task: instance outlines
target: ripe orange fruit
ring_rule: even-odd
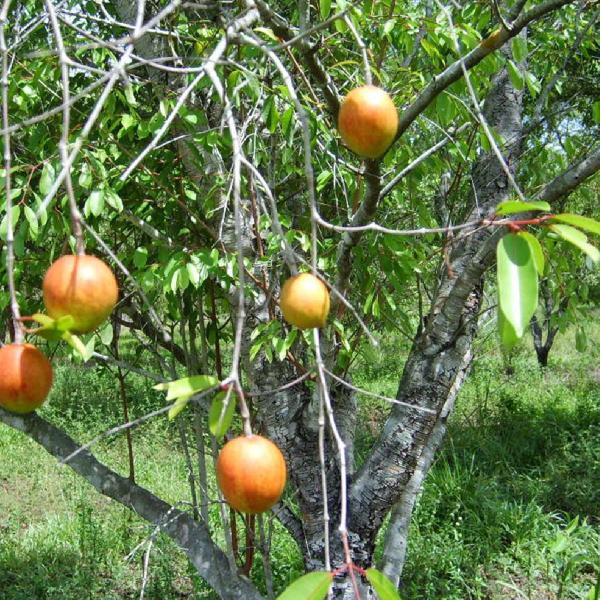
[[[287,322],[301,329],[323,327],[326,322],[330,307],[330,297],[327,288],[320,279],[309,273],[303,273],[291,277],[287,279],[281,289],[280,306],[283,316]]]
[[[396,136],[398,125],[398,112],[390,96],[383,89],[370,85],[366,85],[352,90],[344,99],[341,105],[338,117],[338,129],[345,144],[353,151],[360,156],[368,158],[377,158],[384,154]]]
[[[57,319],[70,314],[75,322],[71,330],[75,333],[87,333],[93,331],[107,318],[114,308],[118,300],[118,287],[116,279],[111,269],[102,260],[90,255],[65,255],[53,263],[46,274],[43,283],[43,293],[44,303],[49,314],[52,318]]]
[[[287,473],[285,460],[280,450],[273,442],[259,435],[237,437],[225,444],[219,455],[216,468],[218,485],[230,506],[239,511],[252,514],[264,512],[269,509],[279,500],[285,486]]]
[[[24,414],[32,412],[43,404],[51,388],[53,376],[51,364],[42,352],[31,344],[9,344],[0,348],[0,406],[14,413]]]

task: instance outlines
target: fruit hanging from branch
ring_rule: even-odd
[[[303,273],[291,277],[287,279],[281,289],[280,306],[284,319],[289,323],[301,329],[306,329],[325,326],[330,307],[330,296],[327,288],[321,280],[309,273]]]
[[[345,144],[354,152],[362,157],[375,159],[382,156],[392,143],[396,135],[398,127],[398,112],[390,96],[383,89],[370,85],[366,85],[352,90],[344,99],[340,107],[338,118],[338,129]]]
[[[0,406],[12,412],[20,414],[26,414],[34,411],[44,403],[52,386],[53,374],[51,364],[43,353],[32,344],[9,344],[0,348]]]
[[[269,510],[280,498],[285,486],[287,470],[284,458],[280,450],[273,442],[259,435],[240,436],[226,443],[219,455],[216,468],[218,485],[229,505],[240,512],[255,514]]]
[[[74,321],[71,331],[78,334],[92,332],[110,315],[118,300],[118,284],[112,271],[102,260],[90,255],[65,255],[53,263],[47,272],[43,282],[43,298],[48,314],[55,320],[70,314]]]

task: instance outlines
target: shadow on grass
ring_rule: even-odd
[[[600,404],[597,387],[577,389],[577,400],[566,399],[562,392],[553,400],[535,403],[514,394],[514,388],[495,399],[493,412],[476,412],[452,424],[444,448],[427,478],[414,518],[410,536],[408,560],[404,574],[404,598],[556,598],[556,591],[563,580],[564,598],[580,598],[600,569]],[[561,531],[574,516],[579,516],[579,525],[561,549],[556,543]],[[505,579],[515,582],[519,595],[503,595],[491,590]],[[574,554],[582,557],[576,569],[567,574],[565,564]]]

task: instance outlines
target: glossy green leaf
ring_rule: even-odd
[[[556,233],[564,240],[575,246],[585,253],[594,263],[598,263],[600,260],[600,251],[588,242],[585,233],[569,225],[558,224],[550,226],[550,230]]]
[[[515,36],[512,40],[511,44],[512,54],[516,62],[522,62],[527,56],[528,52],[527,39],[523,37],[519,36]]]
[[[54,325],[58,330],[63,331],[69,331],[74,327],[75,323],[75,319],[70,315],[64,315],[56,320]]]
[[[32,315],[32,319],[44,327],[54,327],[55,320],[49,316],[41,313],[36,313]]]
[[[138,247],[135,251],[133,255],[133,261],[134,265],[138,268],[142,268],[146,265],[148,257],[148,250],[143,247]]]
[[[552,220],[567,224],[600,235],[600,222],[588,217],[566,213],[564,214],[559,214],[554,216]]]
[[[123,202],[119,195],[115,191],[108,189],[105,194],[105,198],[107,203],[114,209],[118,212],[122,212],[124,207]]]
[[[39,226],[38,219],[35,213],[29,206],[24,206],[24,214],[29,224],[29,229],[33,238],[35,239],[39,231]]]
[[[520,90],[524,87],[525,83],[524,77],[519,68],[512,60],[508,60],[507,64],[507,68],[512,85],[518,90]]]
[[[93,349],[90,351],[90,347],[86,346],[79,337],[73,334],[68,331],[64,331],[62,335],[62,339],[70,345],[74,349],[75,349],[85,362],[91,359],[93,353]]]
[[[543,275],[544,270],[545,266],[545,258],[543,250],[541,245],[539,241],[535,236],[528,232],[523,231],[516,234],[526,240],[529,244],[531,249],[535,265],[539,275]]]
[[[600,124],[600,101],[597,101],[593,103],[592,108],[592,113],[595,123]]]
[[[538,300],[538,274],[530,245],[524,238],[514,234],[507,234],[497,244],[497,270],[499,306],[507,320],[512,326],[518,338],[522,337],[537,306]]]
[[[331,0],[320,0],[320,10],[321,18],[325,20],[329,17],[331,10]]]
[[[508,321],[500,309],[498,309],[497,323],[500,340],[502,346],[505,350],[509,351],[519,342],[519,338],[516,333],[512,325]]]
[[[333,581],[333,575],[328,572],[314,572],[305,575],[293,582],[282,594],[278,596],[277,600],[323,600],[325,599]]]
[[[178,398],[168,412],[168,416],[169,420],[172,420],[185,409],[188,404],[190,399],[194,394],[190,394],[188,395],[182,396]]]
[[[549,212],[551,209],[550,205],[546,202],[542,201],[529,202],[515,201],[506,201],[497,205],[495,211],[497,216],[503,216],[518,213],[537,211]]]
[[[154,389],[161,391],[167,391],[167,401],[173,400],[188,395],[193,395],[218,384],[218,378],[207,375],[197,375],[155,385]]]
[[[21,207],[18,205],[12,207],[11,213],[12,217],[13,233],[15,231],[21,212]],[[9,215],[5,214],[0,225],[0,237],[5,240],[7,235],[8,229],[8,216]]]
[[[380,600],[402,600],[394,584],[381,572],[374,568],[370,568],[366,570],[366,576],[369,582],[377,594]]]
[[[55,179],[56,175],[54,167],[49,163],[45,163],[42,172],[39,183],[39,192],[45,196],[51,189]]]
[[[85,205],[84,209],[85,215],[93,214],[94,216],[98,216],[102,213],[104,206],[105,195],[103,190],[95,190],[91,192],[91,193]]]
[[[235,413],[235,407],[236,403],[234,394],[230,394],[226,404],[224,403],[227,396],[227,392],[221,392],[216,395],[211,404],[208,417],[209,423],[209,428],[212,434],[219,440],[226,434],[230,427]]]
[[[99,332],[100,339],[103,344],[107,346],[110,345],[113,339],[114,332],[113,327],[111,323],[107,323]]]

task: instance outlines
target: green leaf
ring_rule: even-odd
[[[148,257],[148,250],[143,247],[138,247],[135,251],[133,257],[133,261],[134,265],[138,268],[142,268],[146,265]]]
[[[600,101],[597,101],[593,103],[592,108],[592,113],[595,123],[600,124]]]
[[[370,568],[366,570],[366,576],[369,582],[377,594],[380,600],[402,600],[394,584],[381,572],[374,568]]]
[[[566,214],[560,214],[553,216],[553,221],[557,221],[583,229],[592,233],[599,234],[600,236],[600,222],[588,217],[572,214],[564,213]]]
[[[105,194],[106,202],[114,209],[118,212],[122,212],[124,207],[123,202],[119,195],[111,189],[107,189]]]
[[[390,19],[385,22],[383,29],[383,35],[387,35],[392,32],[394,28],[396,25],[396,19]]]
[[[320,10],[321,18],[324,20],[328,18],[330,14],[331,10],[331,0],[320,0]]]
[[[57,330],[62,331],[70,331],[74,327],[75,323],[75,319],[70,315],[64,315],[55,321],[54,325]]]
[[[29,224],[29,227],[31,234],[34,239],[37,237],[39,230],[39,225],[37,217],[35,213],[29,206],[24,206],[24,214]]]
[[[521,62],[527,57],[528,51],[527,43],[527,39],[520,36],[515,36],[512,40],[511,44],[512,54],[516,62]]]
[[[588,255],[593,262],[597,264],[600,260],[600,251],[588,242],[585,233],[569,225],[558,224],[560,225],[550,225],[550,230],[556,233],[564,240],[575,246]]]
[[[509,351],[518,343],[519,339],[512,325],[508,321],[500,309],[498,309],[498,315],[497,320],[498,324],[498,328],[501,344],[505,350]]]
[[[53,327],[55,323],[55,320],[47,315],[40,313],[36,313],[32,315],[32,319],[44,327]]]
[[[161,391],[167,391],[167,401],[173,400],[188,395],[193,395],[218,384],[218,379],[212,376],[206,375],[198,375],[196,376],[188,377],[173,381],[156,385],[154,389]]]
[[[512,84],[517,90],[521,90],[524,86],[525,82],[524,77],[517,65],[511,60],[508,60],[507,64],[509,76]]]
[[[516,234],[528,242],[530,246],[537,271],[540,276],[543,275],[544,270],[545,266],[545,259],[542,247],[539,241],[535,236],[528,232],[523,231]]]
[[[105,195],[103,190],[94,190],[90,195],[85,205],[84,211],[88,216],[90,212],[95,216],[98,216],[102,213],[104,206]]]
[[[507,234],[499,242],[497,246],[497,269],[499,304],[502,311],[508,322],[512,325],[518,338],[522,337],[537,306],[538,300],[538,275],[530,245],[525,239],[515,234]]]
[[[39,183],[39,190],[41,194],[45,196],[51,189],[53,184],[56,177],[55,170],[51,163],[45,163],[42,172]]]
[[[186,268],[189,280],[196,289],[199,286],[200,280],[200,272],[198,266],[191,262],[186,264]]]
[[[211,404],[208,417],[209,423],[209,428],[212,434],[219,440],[226,434],[229,429],[235,413],[235,398],[233,394],[229,394],[226,406],[224,402],[227,397],[227,392],[221,392],[216,395]]]
[[[278,596],[277,600],[323,600],[327,595],[333,580],[333,575],[328,572],[312,572],[301,577],[288,586],[281,595]]]
[[[13,232],[15,231],[21,212],[21,207],[18,205],[12,207],[11,215],[12,215]],[[0,237],[5,240],[7,235],[8,229],[8,214],[5,214],[0,225]]]
[[[582,353],[587,350],[587,338],[585,330],[581,327],[579,327],[576,332],[575,340],[576,350]]]
[[[193,394],[189,394],[178,398],[168,412],[168,416],[169,420],[173,420],[178,414],[184,410]]]
[[[137,120],[133,115],[127,114],[123,114],[121,120],[122,127],[125,129],[129,129],[137,124]]]
[[[103,344],[107,346],[110,345],[113,339],[113,328],[112,324],[108,323],[102,328],[99,332],[100,339]]]
[[[516,201],[506,201],[497,205],[495,211],[497,216],[501,216],[524,212],[539,211],[550,212],[551,208],[547,202],[543,201],[528,202]]]
[[[68,331],[64,331],[62,335],[62,339],[66,342],[79,353],[85,362],[91,359],[93,352],[93,348],[90,352],[90,348],[84,344],[78,336],[72,334]]]
[[[270,39],[276,42],[280,41],[274,33],[272,29],[263,27],[257,27],[253,30],[261,33]]]
[[[137,106],[137,101],[134,94],[133,87],[133,86],[129,84],[130,85],[126,85],[124,92],[125,92],[125,97],[129,105],[133,106]]]

